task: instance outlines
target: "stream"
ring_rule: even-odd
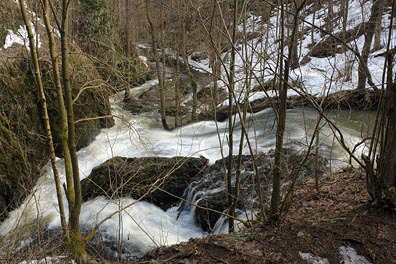
[[[82,179],[88,176],[94,167],[115,156],[134,157],[160,156],[164,157],[183,156],[205,157],[212,164],[221,157],[221,150],[228,154],[227,141],[227,122],[203,121],[181,127],[171,131],[163,131],[158,113],[150,113],[134,115],[122,109],[123,92],[111,98],[112,109],[116,123],[112,128],[103,129],[92,143],[78,152],[78,156]],[[165,211],[147,202],[138,202],[130,198],[125,198],[118,200],[109,200],[102,196],[83,204],[80,223],[87,229],[114,211],[127,207],[102,225],[99,231],[101,239],[107,242],[110,251],[117,249],[117,241],[122,241],[123,249],[122,257],[126,259],[136,258],[153,247],[178,243],[194,237],[202,237],[208,234],[194,223],[194,210],[184,210],[177,219],[178,206]],[[51,166],[49,162],[44,168],[34,190],[17,210],[10,212],[9,216],[0,226],[0,236],[16,237],[21,241],[30,241],[31,233],[25,231],[38,225],[48,229],[59,229],[60,225],[57,202]],[[310,108],[294,108],[287,111],[285,138],[285,146],[299,150],[306,149],[317,120],[317,112]],[[366,136],[375,117],[374,113],[354,111],[336,111],[327,114],[342,130],[345,141],[350,149]],[[266,152],[274,148],[276,128],[274,121],[274,112],[268,109],[249,116],[247,125],[249,137],[256,152]],[[332,172],[348,164],[349,157],[334,138],[333,133],[327,124],[320,129],[320,154],[329,159]],[[238,149],[241,130],[240,122],[236,116],[236,121],[234,137],[234,148]],[[141,93],[157,82],[153,80],[131,90],[134,93]],[[58,159],[62,180],[65,181],[63,159]],[[357,156],[365,149],[361,146],[355,152]],[[244,144],[244,153],[249,154],[248,145]]]

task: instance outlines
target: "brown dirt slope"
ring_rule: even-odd
[[[211,236],[201,239],[195,239],[175,246],[160,248],[149,253],[141,260],[134,263],[308,263],[299,257],[299,252],[309,253],[328,259],[329,263],[340,263],[341,259],[339,252],[339,246],[350,246],[372,263],[396,263],[396,214],[378,209],[369,206],[369,197],[365,189],[365,174],[359,170],[350,169],[335,174],[321,181],[319,194],[315,190],[315,184],[313,179],[308,179],[298,185],[296,190],[294,200],[287,215],[275,224],[258,224],[234,234],[229,235]]]

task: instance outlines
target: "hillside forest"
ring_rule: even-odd
[[[394,263],[396,258],[396,80],[395,67],[396,41],[396,2],[390,0],[52,0],[1,0],[0,5],[0,263],[7,263],[384,263]]]

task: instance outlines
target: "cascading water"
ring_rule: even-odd
[[[89,146],[80,150],[78,155],[82,179],[87,177],[94,167],[115,156],[133,157],[154,156],[170,157],[175,156],[205,156],[211,164],[221,158],[222,152],[227,154],[227,122],[202,121],[170,131],[164,131],[161,127],[157,114],[133,115],[121,108],[122,94],[117,94],[112,99],[113,113],[116,117],[116,123],[114,127],[103,130]],[[129,198],[123,198],[119,200],[110,200],[103,197],[99,197],[83,204],[80,223],[85,227],[89,228],[111,213],[120,211],[102,225],[99,231],[100,238],[107,242],[110,251],[118,241],[122,241],[124,258],[132,258],[140,256],[147,250],[156,246],[173,244],[195,237],[201,237],[208,234],[195,224],[194,215],[195,207],[185,203],[182,208],[175,207],[165,211],[147,202],[139,202]],[[11,212],[8,217],[0,226],[0,235],[11,237],[29,225],[41,224],[44,228],[56,229],[60,227],[55,190],[51,168],[49,164],[45,166],[34,190],[18,209]],[[317,113],[310,108],[296,108],[288,110],[285,137],[285,145],[289,148],[300,150],[305,149],[317,119]],[[249,137],[256,152],[266,152],[274,147],[275,139],[274,113],[270,110],[264,110],[255,114],[249,114]],[[320,149],[321,155],[331,159],[333,168],[341,166],[347,160],[345,152],[334,141],[330,127],[324,126],[321,130],[321,142]],[[364,116],[350,122],[343,116],[342,129],[346,142],[352,146],[360,141],[362,128],[369,118],[366,112]],[[204,179],[199,183],[195,182],[189,187],[188,200],[195,202],[210,192],[214,193],[225,187],[221,181],[210,181]],[[236,118],[234,148],[238,149],[241,127],[238,118]],[[143,91],[156,82],[152,81],[134,89],[134,91]],[[58,164],[64,182],[63,160],[59,158]],[[248,154],[248,149],[245,145],[244,154]]]

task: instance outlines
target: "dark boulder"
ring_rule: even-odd
[[[116,198],[129,196],[135,199],[142,199],[153,203],[163,209],[169,208],[178,202],[184,191],[191,182],[201,176],[204,169],[206,168],[208,160],[203,158],[181,157],[166,158],[162,157],[151,157],[135,158],[115,157],[94,168],[89,176],[82,181],[82,186],[83,200],[86,201],[101,195],[111,198]]]
[[[190,203],[196,204],[195,213],[195,220],[200,227],[204,230],[210,232],[214,231],[217,221],[223,214],[228,212],[228,199],[227,192],[224,180],[228,163],[228,158],[217,161],[207,169],[207,173],[203,176],[199,182],[195,182],[188,188],[186,196]],[[254,155],[254,162],[252,156],[247,155],[243,155],[241,160],[242,164],[242,172],[240,176],[240,194],[236,209],[237,212],[246,212],[259,209],[259,204],[257,191],[255,165],[257,167],[261,185],[261,192],[264,198],[270,195],[270,187],[272,183],[272,168],[276,151],[272,150],[267,153],[261,153]],[[307,153],[304,151],[300,152],[292,148],[285,148],[283,154],[284,162],[284,166],[283,174],[281,179],[282,183],[290,182],[297,174],[300,177],[314,176],[315,158],[313,154],[309,154],[305,163],[300,169],[300,162],[305,159]],[[327,161],[323,157],[319,157],[318,171],[321,177],[326,171]],[[232,171],[232,185],[234,183],[236,172],[236,167]],[[191,208],[187,203],[179,210],[185,210]],[[238,156],[234,156],[234,166],[238,161]]]
[[[195,213],[195,218],[198,225],[205,231],[209,232],[213,230],[218,219],[221,217],[222,213],[227,211],[228,207],[228,203],[227,196],[226,192],[222,191],[214,194],[205,196],[197,202],[197,207]]]

